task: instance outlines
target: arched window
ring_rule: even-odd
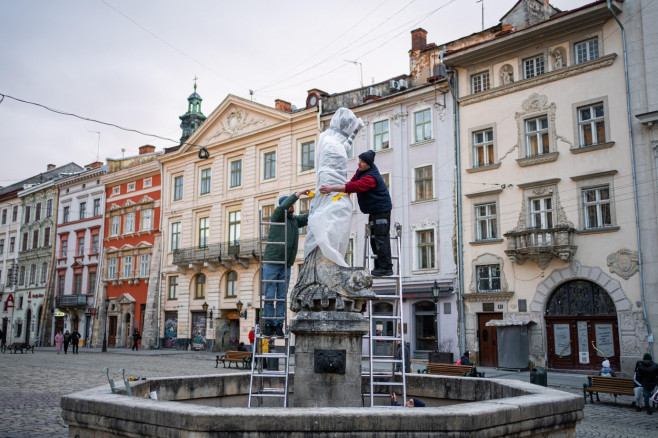
[[[205,297],[205,292],[206,276],[203,274],[198,274],[195,278],[195,299],[201,299]]]
[[[573,280],[560,285],[558,288],[551,296],[548,302],[546,313],[548,315],[616,315],[616,309],[612,300],[606,291],[598,285],[592,282],[585,280]]]
[[[226,297],[237,297],[237,288],[238,282],[237,284],[238,276],[236,271],[230,271],[226,277]]]

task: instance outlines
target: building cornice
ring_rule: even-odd
[[[102,183],[107,186],[134,180],[135,179],[156,175],[160,173],[160,168],[159,161],[152,161],[110,173],[105,174],[101,179]]]

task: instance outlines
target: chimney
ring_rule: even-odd
[[[412,41],[412,45],[411,50],[414,51],[423,50],[427,47],[427,43],[426,39],[427,31],[421,28],[419,28],[411,31]]]
[[[280,99],[276,99],[275,102],[275,109],[284,112],[290,113],[292,109],[291,108],[291,103]]]
[[[149,145],[145,145],[140,147],[139,148],[139,155],[143,155],[145,154],[152,153],[156,150],[155,146]]]
[[[47,167],[47,171],[48,171],[52,170],[56,168],[56,165],[54,164],[48,164]]]
[[[92,163],[91,163],[85,166],[85,168],[89,169],[93,168],[97,168],[103,165],[102,164],[102,163],[97,161]]]

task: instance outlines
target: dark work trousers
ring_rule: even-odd
[[[79,346],[78,342],[73,342],[71,343],[72,349],[72,354],[78,354],[78,346]]]
[[[369,215],[369,224],[371,232],[371,237],[370,242],[373,253],[377,255],[374,265],[376,269],[380,269],[387,270],[392,269],[390,239],[390,210],[389,212],[372,214]]]

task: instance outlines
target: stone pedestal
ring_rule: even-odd
[[[293,403],[295,407],[361,407],[362,338],[368,331],[368,319],[359,313],[330,311],[315,312],[306,310],[298,313],[291,321],[290,329],[295,335],[295,379]]]

